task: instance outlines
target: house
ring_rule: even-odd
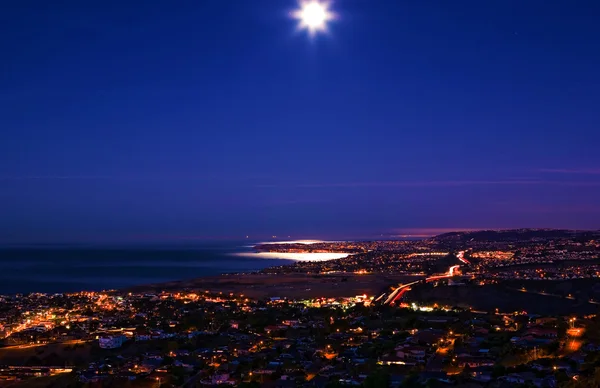
[[[538,363],[533,363],[531,366],[532,369],[539,371],[548,371],[552,369],[551,367],[542,365]]]
[[[553,369],[560,370],[569,370],[571,369],[571,365],[568,362],[564,361],[559,361],[554,364]]]
[[[164,332],[161,330],[152,330],[150,333],[151,339],[159,339],[164,338]]]
[[[499,378],[499,380],[503,380],[510,383],[517,384],[524,384],[527,382],[532,382],[536,379],[536,375],[532,372],[523,372],[521,373],[512,373],[506,376],[503,376]]]
[[[588,344],[584,347],[584,350],[589,351],[600,351],[600,344],[594,343],[592,342]]]
[[[404,345],[396,348],[396,356],[401,359],[406,360],[410,360],[418,362],[424,362],[426,355],[426,348],[419,346]]]
[[[147,341],[151,339],[151,337],[150,333],[143,331],[141,332],[137,332],[135,335],[135,341]]]
[[[426,384],[429,380],[434,380],[445,383],[450,383],[452,382],[449,378],[446,372],[422,372],[419,376],[419,382],[422,384]]]
[[[468,365],[471,368],[473,368],[485,366],[493,366],[496,362],[492,359],[481,357],[460,357],[458,363],[459,367],[464,367]]]
[[[132,381],[136,380],[137,376],[137,374],[133,372],[129,371],[118,372],[118,377]]]
[[[527,330],[526,335],[531,335],[537,337],[551,338],[555,338],[558,336],[557,331],[556,329],[551,329],[538,327],[534,327]]]
[[[428,330],[423,330],[418,332],[413,336],[413,340],[418,343],[423,344],[432,345],[436,343],[444,337],[445,332],[441,330],[434,330],[430,329]]]
[[[492,380],[492,372],[493,368],[490,366],[479,366],[474,368],[470,369],[470,374],[473,380],[479,382],[486,383]]]
[[[220,373],[212,376],[211,381],[212,385],[217,385],[224,384],[235,385],[235,381],[234,381],[230,379],[230,375],[227,373]]]
[[[127,339],[124,335],[114,335],[116,336],[111,336],[101,337],[98,339],[100,348],[107,349],[113,349],[121,347],[123,344]]]
[[[316,376],[316,377],[309,381],[307,385],[313,387],[322,388],[326,387],[329,383],[329,378],[328,378],[324,376]]]
[[[422,316],[418,318],[421,321],[429,323],[438,323],[447,324],[458,321],[458,318],[450,316]]]
[[[275,332],[286,330],[288,329],[288,326],[282,325],[269,325],[264,328],[265,332],[268,334]]]
[[[389,355],[382,357],[378,362],[378,364],[383,365],[416,365],[416,361],[408,360],[407,361],[404,357],[400,357],[396,355]]]
[[[540,318],[536,318],[535,320],[535,324],[537,325],[541,325],[556,322],[557,320],[557,318],[553,317],[542,317]]]
[[[83,383],[96,383],[109,377],[109,375],[104,373],[100,374],[95,371],[83,371],[79,376],[79,380]]]
[[[405,376],[401,375],[394,374],[390,376],[390,386],[393,388],[398,388],[401,386],[405,379]]]
[[[297,382],[295,380],[287,379],[283,378],[283,375],[282,378],[278,379],[275,383],[275,387],[278,388],[294,388],[297,386]]]
[[[582,352],[577,352],[568,356],[567,358],[572,361],[576,363],[579,367],[585,363],[585,360],[586,354]]]

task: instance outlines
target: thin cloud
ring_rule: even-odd
[[[594,175],[600,175],[600,168],[542,168],[537,171],[544,173],[565,174],[571,174]]]
[[[88,175],[90,176],[82,175],[50,175],[46,176],[36,175],[30,175],[26,176],[0,176],[0,180],[92,180],[115,179],[129,179],[125,177],[107,176],[98,176]]]
[[[124,181],[147,180],[196,181],[206,180],[217,181],[233,181],[233,178],[225,175],[194,175],[174,173],[165,173],[167,174],[147,175],[142,174],[122,175],[0,175],[0,181],[17,181],[38,180],[42,181],[47,180],[106,180]],[[259,176],[253,176],[248,175],[236,179],[242,181],[250,181],[258,179],[266,179],[269,177]]]
[[[184,181],[205,180],[219,180],[223,177],[207,176],[181,175],[174,174],[172,175],[35,175],[13,176],[0,176],[0,181],[26,181],[30,180],[35,181],[42,181],[46,180],[50,181],[55,180],[80,180],[84,181],[88,180],[129,181],[147,181],[155,180],[159,181],[164,180],[168,180],[175,181],[180,180]]]
[[[323,199],[297,199],[287,200],[283,199],[285,200],[278,200],[266,203],[266,205],[286,205],[307,204],[329,203],[333,201]]]
[[[559,214],[596,214],[600,213],[600,206],[596,204],[585,203],[563,204],[549,204],[514,202],[516,203],[505,202],[507,203],[497,203],[495,207],[501,207],[508,212],[515,211],[521,213]]]
[[[402,187],[406,188],[433,187],[452,187],[498,185],[547,185],[570,186],[600,186],[600,182],[579,182],[559,181],[537,180],[456,180],[454,181],[429,181],[407,182],[353,182],[331,183],[284,184],[262,184],[256,185],[256,187],[267,188],[279,188],[283,187],[294,188],[350,188],[373,187]]]
[[[411,181],[373,182],[339,182],[317,183],[276,183],[254,184],[253,187],[262,188],[305,188],[309,189],[330,188],[391,188],[395,187],[404,188],[449,187],[494,186],[500,185],[509,186],[533,186],[538,185],[580,187],[600,187],[600,181],[583,181],[551,180],[524,178],[522,179],[475,180]],[[242,181],[221,176],[165,175],[29,175],[27,176],[0,176],[0,181],[50,181],[54,180],[59,181],[75,180],[90,181],[94,180],[105,181],[208,181],[227,181],[242,184],[248,184],[253,178],[245,177]],[[600,174],[600,170],[589,169],[581,170],[545,169],[544,172],[590,174]]]

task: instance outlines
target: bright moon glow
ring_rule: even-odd
[[[327,21],[331,20],[334,15],[328,10],[328,4],[317,0],[313,0],[300,3],[301,8],[293,14],[296,19],[300,20],[299,28],[306,29],[312,34],[318,31],[325,31],[327,28]]]

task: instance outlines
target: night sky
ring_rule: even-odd
[[[338,15],[326,32],[311,37],[289,16],[299,4],[285,0],[75,1],[10,1],[1,5],[0,22],[0,242],[167,241],[182,239],[258,239],[273,235],[296,238],[351,238],[395,235],[425,229],[537,227],[600,228],[600,1],[501,0],[471,1],[337,0],[330,9]]]

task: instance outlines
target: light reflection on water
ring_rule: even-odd
[[[305,252],[301,253],[289,252],[240,252],[236,253],[232,253],[232,255],[257,259],[281,259],[297,261],[321,261],[344,258],[350,255],[349,253],[338,252],[326,253],[317,253]]]

